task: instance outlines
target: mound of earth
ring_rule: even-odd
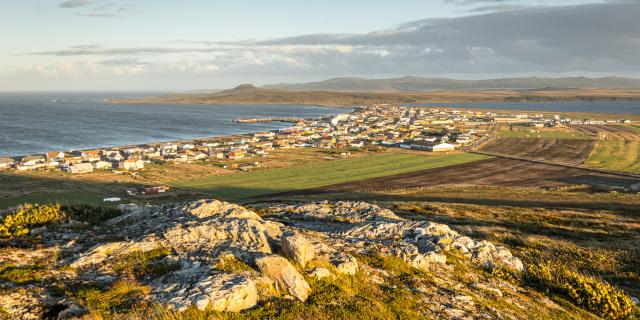
[[[45,260],[54,262],[43,270],[40,281],[24,283],[1,280],[0,317],[3,313],[14,319],[73,318],[87,313],[85,300],[63,292],[72,292],[79,287],[111,287],[132,277],[141,288],[137,302],[156,304],[178,311],[191,308],[224,312],[241,312],[275,299],[305,302],[313,295],[316,281],[361,275],[373,284],[394,287],[388,281],[391,271],[367,262],[365,257],[395,257],[414,268],[434,275],[431,286],[417,286],[411,290],[425,301],[423,315],[450,318],[466,318],[480,312],[486,317],[518,317],[505,310],[479,308],[468,292],[483,292],[500,301],[517,301],[526,310],[528,304],[541,304],[541,301],[520,301],[523,290],[506,282],[485,276],[472,276],[473,282],[461,281],[448,257],[448,252],[458,252],[470,266],[471,270],[507,270],[515,275],[524,271],[523,263],[506,249],[486,241],[478,241],[458,233],[446,225],[425,221],[406,220],[386,209],[364,202],[325,202],[292,204],[274,203],[254,203],[252,209],[219,200],[203,200],[194,202],[157,206],[126,205],[121,207],[124,214],[98,225],[89,225],[73,221],[64,225],[46,226],[33,231],[31,236],[42,243],[37,247],[7,250],[0,259],[1,264],[12,263],[17,267],[37,264]],[[563,309],[549,301],[544,301],[544,308]]]

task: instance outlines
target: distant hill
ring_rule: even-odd
[[[335,78],[323,81],[306,83],[265,85],[261,88],[294,91],[333,91],[356,92],[400,92],[450,90],[492,90],[501,89],[524,90],[535,90],[540,89],[549,90],[572,89],[640,89],[640,79],[616,77],[591,78],[581,77],[549,78],[530,77],[526,78],[511,78],[480,80],[459,80],[443,78],[429,78],[406,76],[401,78],[379,79],[370,79],[349,77],[345,78]]]
[[[349,91],[307,90],[303,91],[291,90],[258,88],[252,85],[244,84],[233,89],[210,93],[192,93],[172,94],[163,96],[118,100],[110,100],[111,103],[168,104],[304,104],[334,106],[347,106],[384,103],[419,104],[442,103],[493,102],[539,102],[562,101],[640,101],[640,90],[626,89],[566,89],[544,88],[527,90],[505,89],[481,90],[396,91]]]

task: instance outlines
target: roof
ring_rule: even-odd
[[[33,155],[29,156],[26,156],[22,158],[22,161],[27,162],[25,161],[42,160],[45,158],[41,155]]]

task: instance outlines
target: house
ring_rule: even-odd
[[[47,160],[50,162],[61,162],[65,157],[65,153],[63,152],[51,151],[53,152],[48,152],[46,155]]]
[[[81,163],[85,160],[81,157],[83,156],[67,156],[63,159],[63,163],[67,164],[68,165],[80,163]]]
[[[455,150],[455,145],[447,143],[442,143],[429,147],[428,151],[436,152],[451,151]]]
[[[89,173],[93,172],[94,168],[92,164],[90,163],[76,163],[78,164],[74,164],[67,167],[67,171],[73,174],[78,174]]]
[[[22,158],[21,161],[21,165],[24,166],[32,166],[43,163],[46,161],[45,157],[41,155],[33,155],[31,156],[27,156]]]
[[[119,152],[121,151],[111,151],[107,153],[106,154],[107,159],[108,159],[113,162],[118,162],[124,159],[124,156]]]
[[[88,151],[83,151],[81,154],[82,159],[85,161],[89,162],[93,162],[100,161],[101,159],[100,151],[98,150],[86,150]]]
[[[93,167],[98,170],[110,169],[112,168],[112,164],[111,162],[103,161],[96,161],[98,162],[93,162]]]
[[[228,153],[228,158],[231,160],[236,160],[244,158],[244,151],[240,150],[233,150]]]
[[[144,168],[144,163],[142,160],[138,159],[136,160],[130,159],[128,160],[123,160],[119,162],[119,166],[117,166],[121,169],[128,170],[136,170]]]
[[[15,164],[15,162],[12,158],[2,157],[0,159],[0,170],[8,169],[9,168]]]
[[[173,155],[177,154],[178,148],[179,147],[175,144],[166,144],[168,145],[164,145],[160,148],[162,148],[161,152],[163,156],[172,155]]]

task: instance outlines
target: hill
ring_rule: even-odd
[[[640,89],[640,79],[616,77],[588,78],[582,77],[548,78],[531,77],[525,78],[510,78],[479,80],[459,80],[443,78],[427,78],[411,76],[406,76],[401,78],[377,79],[370,79],[351,77],[329,79],[324,81],[317,82],[286,84],[287,83],[262,86],[266,89],[271,89],[295,91],[308,91],[317,90],[321,91],[376,92],[397,92],[443,90],[475,90],[512,89],[524,90],[531,89],[592,89],[596,88],[607,89]]]
[[[110,103],[142,104],[303,104],[333,106],[351,106],[355,105],[392,103],[408,104],[457,103],[480,102],[540,102],[563,101],[640,101],[640,90],[620,89],[565,89],[545,88],[534,90],[497,89],[487,90],[449,90],[427,91],[328,91],[314,90],[302,91],[278,89],[258,88],[251,85],[241,85],[233,89],[210,93],[190,93],[172,94],[158,97],[111,100]]]

